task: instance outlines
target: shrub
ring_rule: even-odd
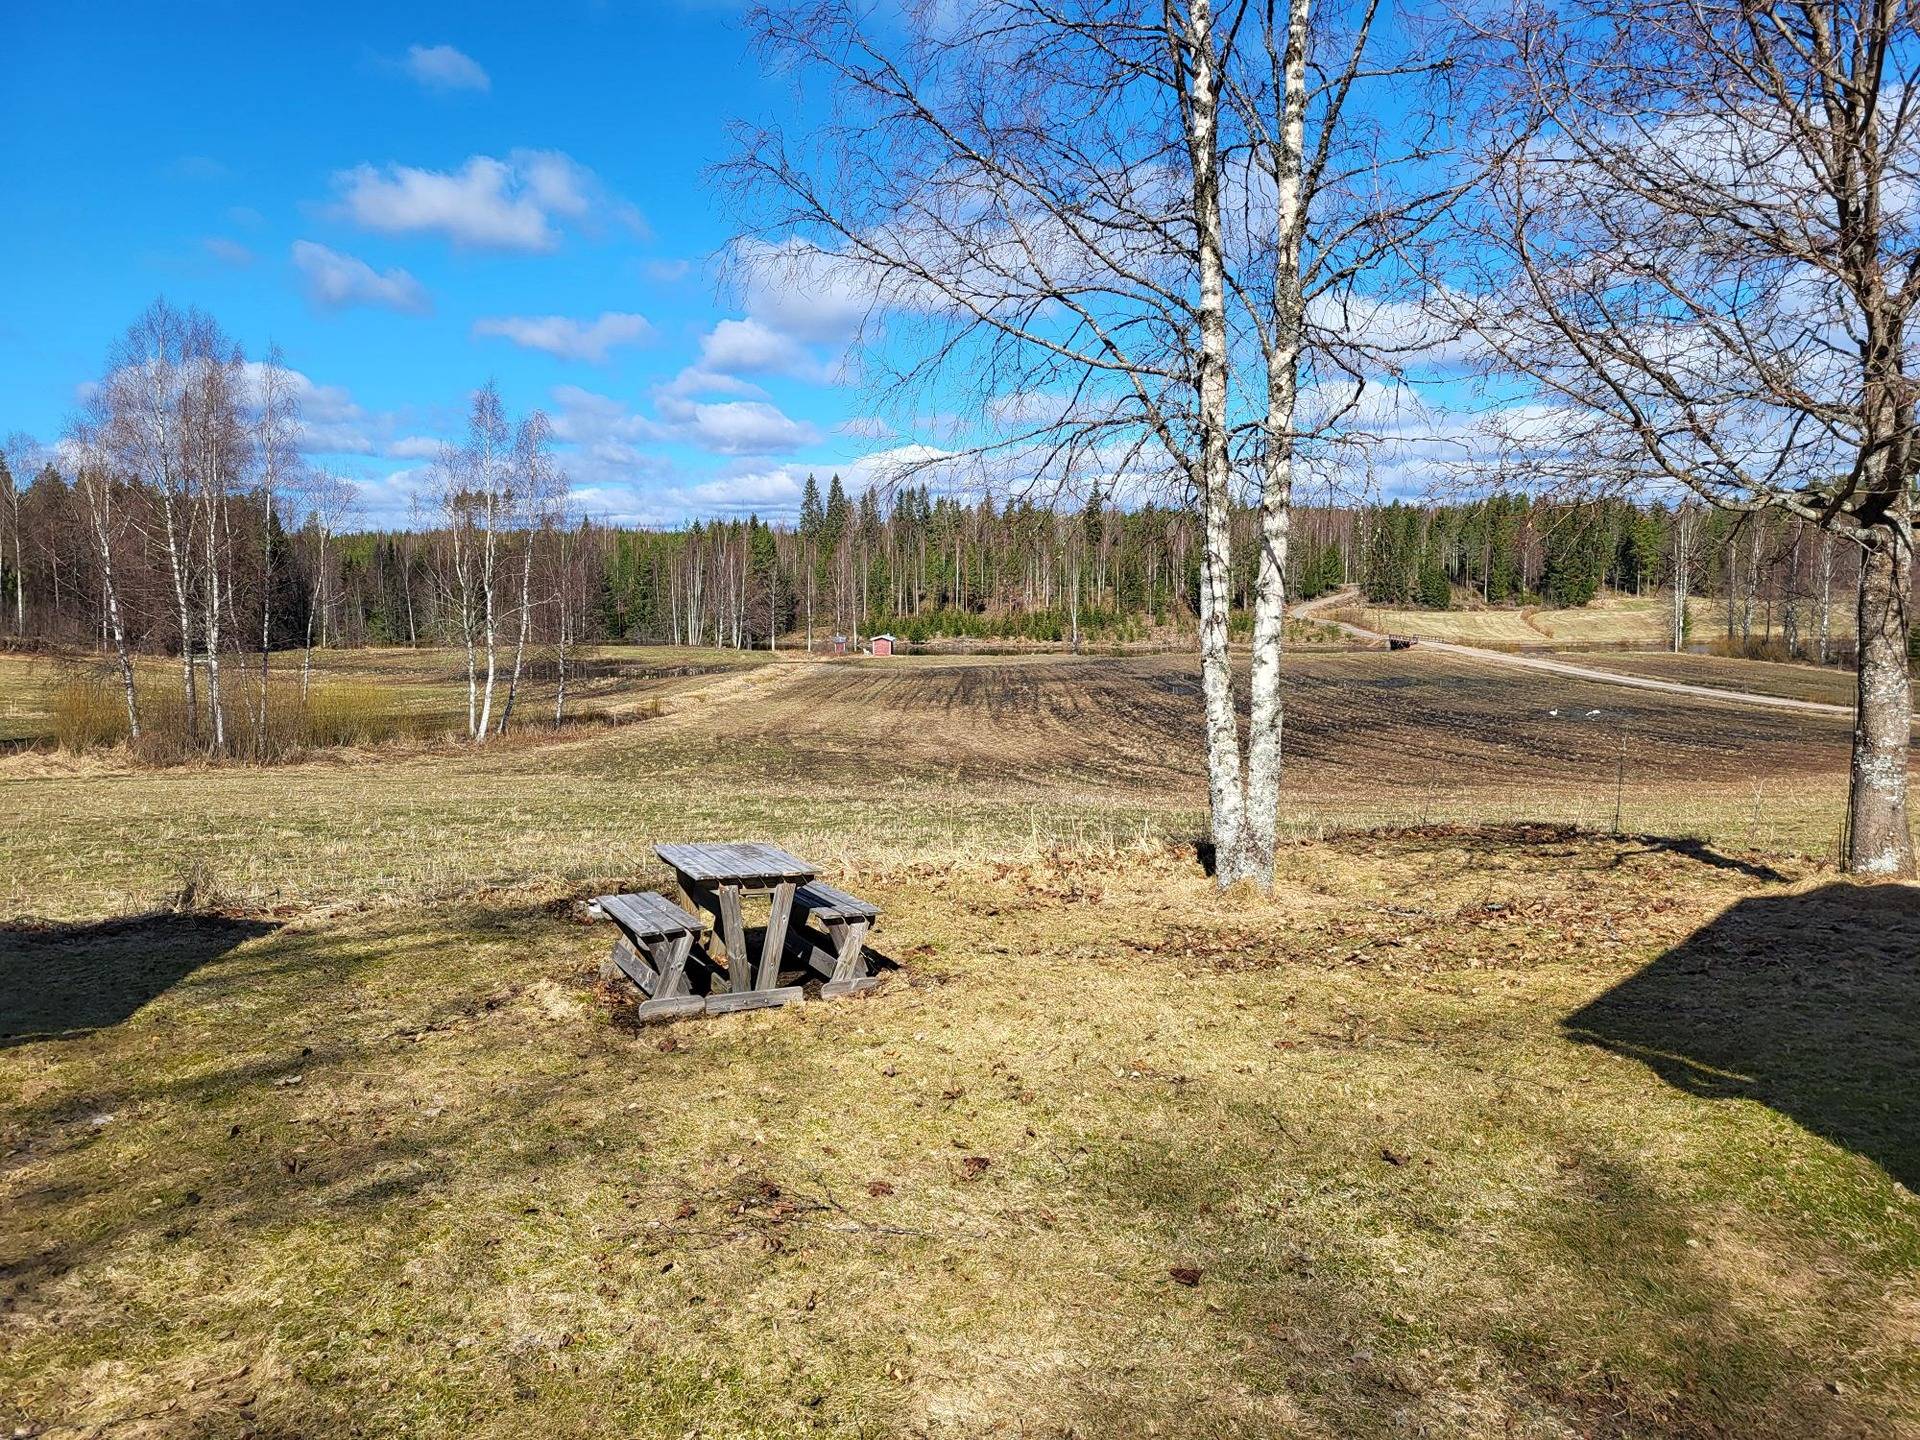
[[[52,707],[56,743],[63,749],[78,752],[113,746],[122,743],[128,735],[128,720],[123,693],[116,678],[93,671],[80,671],[66,675],[54,688]]]
[[[436,727],[433,717],[409,712],[391,692],[372,682],[315,680],[303,697],[297,676],[276,674],[268,683],[265,724],[260,713],[261,688],[258,673],[233,667],[223,675],[223,711],[228,757],[262,763],[284,761],[311,750],[370,744],[429,732]],[[63,748],[78,752],[126,744],[130,730],[119,679],[109,671],[79,670],[62,677],[52,696],[55,740]],[[145,763],[171,764],[207,758],[209,752],[205,689],[198,696],[197,725],[190,730],[183,690],[177,675],[161,680],[149,674],[139,690],[141,733],[131,749]]]

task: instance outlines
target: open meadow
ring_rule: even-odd
[[[54,749],[44,661],[0,659],[0,808],[0,1424],[26,1435],[1692,1436],[1920,1435],[1920,1109],[1912,1082],[1920,1023],[1920,899],[1910,887],[1854,888],[1833,872],[1848,755],[1846,720],[1626,689],[1419,650],[1290,658],[1285,850],[1272,897],[1216,892],[1194,841],[1205,821],[1197,665],[1185,656],[817,659],[660,650],[597,652],[576,693],[591,722],[471,749],[423,731],[274,766],[154,766]],[[772,839],[881,906],[882,985],[860,998],[636,1028],[630,991],[594,980],[611,931],[583,922],[584,897],[665,886],[658,841]],[[386,652],[321,657],[326,680],[388,686],[414,712],[462,713],[456,656]]]
[[[1441,610],[1355,605],[1353,618],[1369,629],[1498,649],[1539,650],[1663,649],[1672,633],[1672,604],[1669,597],[1603,593],[1588,605],[1572,608],[1506,606]],[[1726,603],[1695,596],[1688,601],[1688,635],[1693,642],[1710,644],[1726,635]],[[1835,643],[1851,644],[1855,627],[1851,607],[1843,596],[1831,607],[1830,626]],[[1764,614],[1755,614],[1756,639],[1765,627],[1778,636],[1781,617],[1775,615],[1769,628]],[[1802,627],[1817,625],[1817,616],[1809,610],[1802,616]]]

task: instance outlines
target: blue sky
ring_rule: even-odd
[[[119,333],[156,296],[209,309],[255,359],[274,341],[303,378],[310,452],[360,482],[368,523],[404,523],[410,475],[459,430],[467,394],[492,376],[515,414],[542,405],[554,418],[581,503],[593,514],[667,524],[700,514],[791,511],[806,472],[856,471],[858,457],[878,448],[854,391],[833,383],[854,310],[836,296],[723,289],[712,261],[734,229],[705,172],[727,152],[726,119],[792,110],[791,86],[761,76],[731,6],[553,1],[540,5],[259,5],[10,5],[0,29],[0,427],[52,440]]]

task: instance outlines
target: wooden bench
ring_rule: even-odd
[[[610,919],[621,931],[601,969],[601,979],[611,979],[615,973],[625,974],[648,996],[636,1009],[642,1021],[700,1013],[707,1007],[704,998],[691,993],[686,970],[693,942],[707,931],[707,923],[656,892],[598,897],[588,902],[587,913],[595,919]]]
[[[879,982],[870,972],[864,954],[864,940],[881,913],[876,906],[816,880],[797,889],[792,905],[801,917],[821,925],[831,946],[818,943],[817,933],[803,928],[799,933],[806,963],[827,979],[821,990],[822,998],[837,998],[873,989]]]

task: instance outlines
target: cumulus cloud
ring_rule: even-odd
[[[386,234],[440,234],[459,247],[540,253],[556,250],[568,224],[592,233],[608,220],[642,232],[645,226],[635,208],[613,196],[592,172],[561,152],[515,149],[504,159],[472,155],[457,171],[438,171],[399,165],[380,167],[365,164],[334,175],[338,215],[364,228]]]
[[[722,389],[751,390],[739,377],[779,375],[821,385],[841,379],[848,348],[875,306],[874,292],[861,280],[850,260],[798,242],[774,244],[749,239],[733,246],[732,261],[740,279],[744,315],[722,319],[702,338],[698,359],[668,386],[671,392],[685,394]]]
[[[563,359],[605,363],[614,348],[641,342],[653,335],[653,328],[643,315],[604,311],[595,321],[585,322],[562,316],[485,317],[474,322],[473,335],[503,337],[524,348],[539,350]]]
[[[381,272],[355,257],[335,251],[315,242],[300,240],[291,247],[291,260],[303,276],[309,301],[320,309],[333,310],[364,305],[410,313],[424,313],[432,307],[426,289],[406,269],[394,268]]]
[[[735,247],[734,257],[744,278],[744,307],[749,317],[800,342],[843,345],[853,338],[876,305],[876,295],[850,259],[795,241],[776,244],[746,240]]]
[[[723,319],[702,339],[698,368],[710,372],[733,375],[778,373],[804,378],[823,378],[823,368],[795,338],[755,318]]]
[[[484,92],[490,90],[491,82],[487,71],[470,57],[453,46],[444,44],[429,46],[414,44],[409,49],[402,66],[412,78],[429,89],[440,91],[466,90]]]
[[[552,418],[555,438],[593,457],[603,468],[614,469],[642,462],[641,446],[685,445],[721,456],[752,457],[787,454],[820,441],[820,433],[813,425],[793,419],[765,400],[696,401],[673,395],[657,395],[654,415],[636,413],[617,399],[572,385],[561,385],[552,391],[556,409]],[[645,457],[648,464],[665,465],[656,457]]]
[[[663,396],[656,408],[674,436],[713,453],[727,455],[759,455],[791,452],[821,439],[818,430],[810,424],[790,418],[770,402],[758,400],[699,402]]]

